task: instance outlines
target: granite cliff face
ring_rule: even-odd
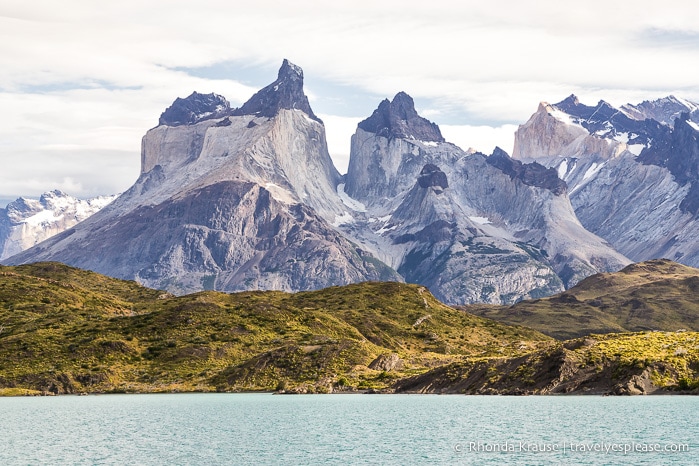
[[[545,296],[570,285],[595,272],[617,270],[628,263],[627,259],[614,251],[602,240],[584,229],[576,219],[566,194],[566,185],[553,170],[538,164],[522,164],[498,148],[491,156],[467,153],[452,144],[441,141],[441,136],[432,123],[415,116],[415,109],[406,108],[407,97],[402,92],[391,102],[383,102],[370,118],[360,123],[354,136],[346,185],[340,185],[343,194],[350,197],[355,207],[340,228],[402,274],[408,281],[426,285],[441,299],[451,303],[485,302],[506,303],[529,297]],[[419,133],[430,140],[418,139]]]
[[[20,198],[8,204],[6,208],[0,210],[0,261],[29,248],[50,237],[72,227],[97,212],[115,199],[117,196],[106,196],[85,200],[81,200],[68,195],[58,190],[43,193],[39,200]]]
[[[272,193],[260,185],[247,181],[221,181],[154,204],[139,206],[121,215],[115,223],[102,221],[91,223],[89,228],[69,230],[39,247],[48,251],[68,241],[70,246],[61,253],[61,261],[68,263],[87,263],[90,269],[109,270],[113,276],[134,278],[141,283],[151,283],[178,293],[208,289],[235,291],[254,289],[303,290],[368,280],[399,280],[397,274],[333,230],[308,207],[300,203],[286,204],[274,198]],[[97,253],[89,258],[85,257],[85,249]]]
[[[121,278],[136,279],[145,285],[181,293],[213,288],[228,291],[247,289],[279,289],[293,291],[370,280],[402,280],[398,274],[359,246],[348,241],[326,221],[342,215],[344,208],[335,190],[340,178],[328,154],[323,124],[313,114],[302,91],[303,77],[301,69],[285,60],[276,81],[256,94],[239,109],[229,110],[224,99],[218,96],[194,94],[186,99],[179,99],[161,115],[161,124],[147,133],[142,142],[141,175],[133,186],[100,214],[36,247],[12,258],[9,262],[19,263],[50,259]]]
[[[640,154],[639,159],[641,163],[663,167],[670,171],[675,181],[682,186],[689,186],[689,191],[679,206],[681,211],[695,216],[699,210],[699,125],[691,121],[688,113],[682,113],[675,121],[673,129],[669,137],[647,148]]]
[[[699,245],[695,238],[699,205],[699,145],[697,138],[699,127],[690,117],[696,114],[696,104],[671,97],[637,105],[626,105],[617,110],[602,101],[595,107],[584,106],[573,96],[555,105],[542,103],[536,113],[516,132],[514,157],[524,162],[534,161],[558,171],[559,177],[565,180],[575,213],[586,228],[609,241],[619,252],[636,261],[665,257],[693,266],[699,265]]]

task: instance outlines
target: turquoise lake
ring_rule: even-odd
[[[155,395],[116,395],[0,398],[0,465],[156,465],[277,464],[281,465],[346,464],[406,465],[413,464],[535,465],[560,464],[599,465],[660,464],[699,465],[699,397],[683,396],[614,397],[572,396],[511,397],[499,396],[369,395],[175,394]]]

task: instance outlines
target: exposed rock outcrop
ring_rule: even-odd
[[[402,370],[404,366],[404,361],[395,353],[391,353],[389,354],[383,354],[379,356],[370,363],[368,367],[374,370],[385,371],[387,372],[397,370]]]
[[[415,139],[430,142],[445,142],[437,125],[418,115],[414,107],[413,98],[404,92],[399,92],[392,101],[384,99],[370,117],[359,123],[358,127],[365,131],[387,138]]]
[[[194,92],[186,98],[177,98],[172,105],[165,110],[161,115],[159,121],[159,125],[177,126],[194,124],[204,120],[211,119],[220,118],[226,115],[230,112],[230,104],[224,97],[213,93],[207,94],[202,94]]]
[[[643,395],[655,393],[661,389],[652,381],[652,373],[659,373],[667,377],[677,378],[677,374],[662,362],[633,366],[617,360],[602,360],[596,363],[586,358],[584,351],[573,351],[566,348],[572,342],[516,358],[464,362],[443,366],[418,376],[398,381],[394,388],[398,393],[417,393],[511,395],[585,394],[612,395]]]
[[[418,183],[421,188],[435,188],[435,192],[439,192],[444,189],[448,188],[448,180],[446,174],[435,165],[431,164],[426,164],[423,168],[418,178]]]
[[[547,168],[537,163],[524,164],[520,161],[510,158],[508,154],[497,146],[492,155],[487,158],[487,162],[502,171],[513,179],[517,178],[525,184],[529,186],[541,187],[548,190],[557,195],[563,194],[566,190],[566,185],[564,181],[559,178],[556,170],[551,168]]]

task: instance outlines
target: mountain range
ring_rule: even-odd
[[[115,199],[118,195],[108,196],[102,196],[85,200],[81,200],[57,190],[44,193],[39,199],[20,198],[10,203],[4,208],[0,208],[0,261],[35,245],[42,241],[75,225],[98,211]]]
[[[668,256],[685,263],[695,260],[697,244],[690,235],[698,206],[696,122],[697,105],[673,98],[616,109],[604,102],[589,108],[572,96],[555,105],[545,104],[516,133],[513,157],[498,148],[490,155],[464,150],[445,141],[438,126],[417,114],[412,98],[403,91],[380,103],[372,115],[360,122],[352,138],[348,173],[342,176],[333,165],[328,152],[323,122],[314,114],[303,90],[303,70],[285,59],[275,80],[236,109],[221,95],[195,93],[175,101],[142,140],[141,175],[132,187],[95,215],[40,244],[3,261],[11,265],[51,259],[180,294],[206,289],[237,291],[253,289],[308,290],[369,280],[405,281],[426,286],[442,301],[452,304],[484,303],[505,304],[559,293],[596,273],[618,271],[633,261]]]
[[[699,209],[699,123],[699,105],[672,96],[634,106],[627,105],[617,109],[602,100],[595,106],[582,105],[574,95],[556,104],[541,103],[538,110],[516,133],[513,157],[524,162],[536,162],[555,170],[568,186],[570,199],[578,218],[587,229],[608,241],[615,249],[635,262],[656,258],[668,258],[692,266],[699,266],[699,243],[695,234]]]

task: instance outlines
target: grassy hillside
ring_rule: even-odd
[[[618,273],[593,276],[561,295],[505,307],[481,307],[483,314],[533,326],[554,336],[587,335],[562,343],[531,329],[508,325],[448,307],[435,299],[424,287],[397,283],[366,283],[293,294],[273,291],[234,293],[203,292],[179,297],[53,262],[0,268],[0,395],[54,393],[279,390],[295,392],[322,392],[352,390],[387,390],[448,393],[603,393],[626,394],[651,393],[659,388],[699,392],[699,333],[688,331],[654,331],[598,335],[588,333],[660,328],[665,330],[696,329],[698,271],[665,260],[633,265]]]
[[[394,283],[366,283],[303,293],[253,292],[231,294],[205,292],[179,297],[144,288],[133,282],[118,280],[55,263],[41,263],[14,267],[0,267],[0,390],[7,394],[31,393],[124,392],[239,390],[274,390],[317,391],[386,388],[396,380],[468,357],[497,357],[521,355],[545,345],[549,338],[537,332],[477,317],[441,304],[423,287]],[[373,360],[391,354],[391,365]]]
[[[634,332],[649,330],[674,331],[683,329],[699,331],[699,269],[684,266],[668,260],[654,260],[631,265],[619,272],[600,274],[589,277],[564,293],[548,298],[521,302],[511,306],[495,306],[475,305],[462,308],[469,312],[506,323],[525,325],[559,339],[577,338],[591,333]]]

